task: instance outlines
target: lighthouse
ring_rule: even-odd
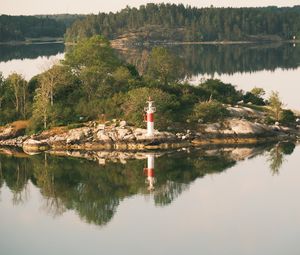
[[[155,178],[154,167],[154,154],[147,154],[147,168],[144,168],[144,173],[146,176],[146,182],[148,185],[148,190],[150,191],[154,189]]]
[[[147,136],[150,136],[148,137],[154,136],[154,113],[156,110],[157,109],[153,106],[154,100],[153,102],[150,96],[147,102],[148,104],[148,106],[144,108],[144,110],[146,113],[147,131]]]

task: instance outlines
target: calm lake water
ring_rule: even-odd
[[[300,174],[299,167],[300,147],[290,143],[250,148],[242,147],[210,148],[170,153],[154,157],[154,189],[149,190],[148,174],[145,170],[147,159],[153,155],[135,155],[141,159],[106,160],[98,158],[98,162],[90,160],[46,155],[27,156],[21,153],[11,156],[0,155],[0,246],[1,254],[50,254],[107,254],[150,254],[224,254],[232,255],[299,254],[300,250],[298,239],[300,232],[300,205],[298,197],[300,190]]]

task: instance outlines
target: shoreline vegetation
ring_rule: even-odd
[[[65,59],[33,78],[28,83],[20,74],[14,73],[6,78],[0,77],[0,125],[0,145],[21,147],[28,153],[50,150],[83,150],[87,151],[110,150],[134,151],[171,149],[212,144],[254,144],[275,141],[299,139],[300,115],[285,108],[277,92],[272,92],[269,98],[265,99],[265,90],[255,87],[250,91],[237,90],[234,85],[224,83],[219,80],[209,79],[195,86],[188,83],[183,79],[185,75],[181,65],[181,59],[164,47],[154,47],[150,53],[145,74],[140,75],[134,66],[127,63],[118,57],[108,40],[100,36],[94,36],[79,42],[65,53]],[[144,108],[149,96],[153,97],[157,111],[155,115],[155,136],[148,137],[144,121]]]
[[[125,46],[133,47],[137,45],[142,46],[151,45],[155,46],[156,45],[230,45],[237,44],[235,45],[244,44],[263,44],[284,43],[293,43],[297,44],[300,43],[300,40],[265,40],[243,41],[229,41],[225,40],[217,41],[157,41],[155,42],[147,41],[135,43],[136,42],[128,42],[116,39],[110,41],[112,48],[123,47],[127,47]],[[0,45],[16,45],[39,44],[46,44],[59,43],[64,44],[67,46],[73,46],[77,44],[76,42],[67,42],[61,37],[45,38],[41,38],[32,38],[24,40],[16,41],[12,41],[0,42]]]

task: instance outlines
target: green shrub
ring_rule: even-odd
[[[243,97],[243,99],[244,103],[248,103],[250,102],[255,105],[265,105],[264,99],[250,92],[247,92]]]
[[[282,112],[280,114],[280,120],[279,120],[281,124],[286,125],[291,125],[295,124],[296,117],[294,113],[290,110],[282,110]]]
[[[126,98],[122,107],[126,120],[137,126],[141,127],[145,127],[144,118],[144,108],[146,105],[150,95],[154,101],[154,106],[156,107],[155,122],[155,127],[160,128],[165,128],[172,122],[173,122],[176,116],[175,113],[178,109],[180,104],[175,96],[156,88],[148,88],[144,87],[142,88],[134,89],[128,92]]]
[[[242,99],[242,92],[236,90],[235,86],[221,82],[220,80],[214,79],[209,79],[204,83],[200,84],[199,87],[205,90],[207,94],[212,98],[210,99],[216,100],[223,103],[230,104],[235,104]]]
[[[218,121],[222,121],[222,120],[230,115],[228,110],[220,103],[216,101],[210,101],[208,102],[202,102],[195,104],[192,115],[191,117],[193,121],[197,121],[201,120],[204,123],[214,122]]]

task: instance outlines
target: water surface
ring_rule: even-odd
[[[0,245],[2,254],[178,254],[299,254],[298,236],[300,231],[300,204],[298,200],[300,175],[299,166],[300,147],[289,143],[252,148],[213,148],[171,153],[155,158],[155,190],[149,190],[144,168],[147,166],[147,156],[138,155],[140,159],[104,160],[98,161],[43,155],[27,157],[23,153],[13,157],[1,155],[0,160],[1,187],[0,192]]]

